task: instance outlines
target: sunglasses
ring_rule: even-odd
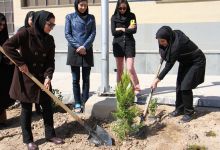
[[[117,9],[122,10],[126,10],[128,8],[126,7],[120,7]]]
[[[52,30],[54,28],[56,24],[52,23],[48,21],[46,23]]]

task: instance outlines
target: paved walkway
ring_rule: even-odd
[[[203,106],[220,107],[220,76],[206,76],[205,81],[204,83],[200,85],[197,89],[193,90],[194,96],[194,105]],[[167,75],[164,79],[164,80],[159,83],[158,87],[154,93],[154,97],[157,98],[159,103],[170,104],[174,104],[175,100],[175,91],[176,75]],[[53,80],[52,79],[53,88],[58,89],[62,92],[62,94],[64,97],[64,103],[71,103],[75,100],[73,100],[72,89],[72,80],[71,73],[66,72],[66,73],[55,72]],[[142,91],[143,96],[147,96],[149,94],[150,90],[149,88],[154,78],[154,75],[150,74],[138,74]],[[90,86],[91,95],[95,94],[101,83],[101,74],[96,73],[92,73],[91,75],[91,79]],[[116,74],[110,74],[109,77],[110,86],[115,88],[116,82]]]

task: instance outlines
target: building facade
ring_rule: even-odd
[[[206,74],[213,75],[220,75],[220,68],[216,67],[220,62],[220,44],[219,40],[220,28],[220,0],[156,0],[158,1],[150,0],[130,0],[129,2],[132,12],[136,13],[138,29],[135,35],[137,52],[135,65],[138,73],[154,73],[159,63],[159,58],[157,41],[155,38],[156,31],[163,25],[168,25],[175,29],[179,29],[186,33],[203,51],[207,58],[207,65]],[[32,10],[35,11],[44,9],[53,12],[56,17],[56,26],[51,33],[54,36],[56,44],[56,71],[69,71],[69,67],[66,64],[67,42],[64,35],[65,17],[68,14],[74,12],[73,4],[74,0],[13,0],[0,0],[0,7],[2,13],[2,6],[3,2],[13,4],[13,8],[4,8],[5,12],[13,10],[11,15],[15,19],[10,22],[13,26],[14,32],[24,24],[24,19],[27,12]],[[94,43],[95,67],[91,70],[94,72],[101,72],[101,50],[100,52],[101,44],[101,9],[100,0],[89,0],[89,12],[95,15],[97,27],[97,35]],[[113,72],[114,68],[116,67],[112,52],[112,37],[110,27],[109,30],[109,46],[110,72]],[[110,19],[115,9],[116,4],[116,0],[109,0],[109,25],[110,23]],[[170,71],[174,74],[177,70],[177,65]]]

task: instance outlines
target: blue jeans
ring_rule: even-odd
[[[82,74],[83,82],[82,93],[82,97],[81,99],[80,84],[80,67],[72,66],[71,67],[72,77],[73,83],[72,81],[73,87],[73,91],[75,102],[75,104],[82,104],[86,102],[88,100],[89,96],[90,80],[90,75],[91,67],[82,67]]]

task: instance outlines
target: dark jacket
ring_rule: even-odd
[[[205,56],[195,43],[192,42],[182,31],[178,30],[174,30],[172,31],[173,37],[173,42],[168,42],[171,44],[165,49],[160,48],[160,52],[161,56],[166,62],[165,67],[159,75],[158,77],[161,81],[165,76],[172,68],[176,61],[180,62],[179,63],[179,67],[177,81],[177,86],[180,86],[181,91],[182,90],[189,90],[195,88],[204,81],[205,72],[206,60]]]
[[[94,15],[88,14],[86,19],[82,19],[77,13],[71,13],[66,16],[65,31],[65,36],[68,42],[68,48],[67,65],[75,66],[79,66],[88,67],[94,66],[93,53],[93,46],[92,44],[95,38],[96,34],[96,27]],[[76,49],[81,46],[83,46],[86,48],[86,52],[87,54],[83,56],[77,53],[76,50]]]
[[[52,79],[53,74],[55,67],[54,61],[55,51],[55,46],[53,36],[49,35],[44,39],[46,44],[42,44],[37,37],[35,30],[32,26],[31,28],[25,29],[19,32],[9,39],[3,46],[6,53],[15,61],[18,66],[25,64],[28,66],[29,72],[35,76],[42,84],[47,76]],[[14,99],[21,100],[19,101],[30,103],[39,102],[41,90],[35,83],[24,74],[19,71],[18,67],[16,67],[14,73],[13,79],[10,91],[10,96]],[[17,50],[15,50],[19,48],[20,52],[20,55]]]
[[[9,93],[10,85],[11,87],[12,78],[14,70],[14,65],[10,65],[9,62],[9,61],[6,57],[5,58],[1,52],[0,53],[0,112],[5,109],[7,108],[15,102],[14,100],[10,98]],[[5,21],[6,23],[6,25],[2,31],[0,31],[0,46],[2,46],[9,37],[8,35],[7,24],[6,17],[1,13],[0,14],[0,22],[3,21]]]
[[[117,50],[122,48],[126,46],[125,45],[130,47],[129,49],[135,50],[135,40],[133,36],[133,34],[135,34],[137,30],[137,24],[135,14],[134,14],[130,12],[128,16],[127,17],[126,21],[124,22],[117,21],[116,17],[118,16],[114,15],[113,15],[111,19],[111,27],[112,35],[114,36],[113,40],[113,50]],[[136,26],[136,28],[132,29],[128,29],[131,20],[135,20]],[[121,28],[119,27],[125,28],[125,32],[121,31],[116,31],[116,28]],[[114,45],[118,45],[119,47],[116,46],[116,48]]]

